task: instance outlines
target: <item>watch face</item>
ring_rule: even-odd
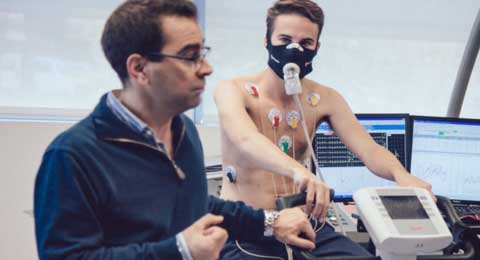
[[[264,236],[273,236],[273,226],[275,222],[279,215],[279,213],[275,211],[265,211],[264,231]]]
[[[267,228],[264,232],[264,236],[269,237],[269,236],[273,236],[273,228],[271,227],[269,228]]]

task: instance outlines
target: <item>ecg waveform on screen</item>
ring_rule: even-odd
[[[463,183],[465,185],[480,185],[480,176],[466,176],[468,177],[464,178]]]
[[[318,159],[319,165],[322,167],[361,167],[365,166],[362,161],[345,146],[339,138],[339,137],[335,135],[331,135],[317,134],[314,140],[314,144],[313,144],[315,153]],[[387,133],[370,133],[375,142],[382,146],[387,147]],[[405,150],[400,147],[393,147],[392,145],[392,149],[399,150],[403,157]]]
[[[388,137],[388,150],[394,154],[395,156],[402,164],[404,166],[406,165],[405,146],[405,135],[403,134],[393,134]]]
[[[361,166],[365,165],[345,146],[337,136],[333,135],[325,135],[321,134],[316,136],[314,142],[314,147],[315,153],[318,159],[319,165],[322,167],[326,167]]]
[[[425,163],[425,164],[421,166],[415,174],[418,177],[429,182],[440,182],[444,183],[447,182],[448,178],[448,174],[441,164],[429,163]]]

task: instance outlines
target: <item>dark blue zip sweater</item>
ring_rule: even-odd
[[[175,151],[172,160],[161,150],[150,144],[146,138],[137,134],[117,118],[106,105],[106,96],[103,96],[93,113],[57,137],[46,150],[35,182],[34,203],[35,227],[38,252],[41,259],[181,259],[176,244],[175,235],[183,230],[207,212],[225,216],[223,227],[227,229],[230,237],[242,240],[256,240],[262,237],[264,216],[262,210],[255,210],[240,202],[227,202],[207,195],[207,187],[201,143],[194,125],[186,116],[180,115],[175,118],[172,124]],[[181,178],[184,172],[185,178]]]

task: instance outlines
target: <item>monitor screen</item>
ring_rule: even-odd
[[[351,200],[354,192],[365,187],[376,187],[395,186],[394,182],[378,177],[369,171],[362,161],[350,151],[347,148],[331,129],[327,122],[323,122],[317,129],[313,142],[314,152],[319,164],[320,170],[328,186],[335,190],[335,199],[340,199]],[[405,167],[407,159],[406,155],[407,147],[406,133],[408,118],[408,114],[356,114],[357,118],[361,124],[377,143],[383,146],[392,152]]]
[[[380,196],[380,199],[385,208],[392,219],[428,219],[429,217],[417,196]]]
[[[416,176],[432,184],[432,189],[435,194],[442,195],[455,200],[476,201],[480,201],[480,172],[479,168],[480,162],[480,120],[451,118],[413,116],[411,120],[412,121],[411,158],[411,173]]]

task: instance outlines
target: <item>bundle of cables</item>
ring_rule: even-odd
[[[472,215],[468,214],[461,217],[460,218],[465,224],[472,225],[480,225],[480,216],[478,215]]]

